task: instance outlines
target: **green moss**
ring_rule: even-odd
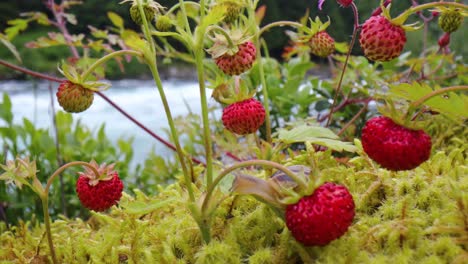
[[[93,213],[89,220],[59,218],[51,224],[58,257],[62,263],[279,263],[455,263],[463,263],[467,255],[468,234],[466,224],[468,220],[468,172],[466,146],[457,141],[439,140],[452,143],[434,152],[430,160],[414,170],[395,173],[380,169],[363,155],[352,159],[347,165],[337,162],[330,151],[312,154],[304,151],[285,161],[286,165],[297,164],[307,164],[312,161],[318,165],[321,173],[319,181],[334,181],[347,185],[356,202],[357,210],[353,224],[345,235],[323,247],[303,247],[292,238],[283,221],[270,207],[249,196],[231,196],[224,200],[215,212],[212,221],[213,241],[207,245],[202,242],[199,230],[187,207],[187,193],[177,182],[166,187],[158,186],[158,195],[148,196],[135,189],[135,196],[124,195],[119,206],[106,213]],[[34,261],[43,261],[50,256],[43,224],[33,219],[8,227],[0,222],[0,261],[28,263]],[[266,177],[265,171],[257,171],[259,177]],[[202,190],[196,189],[196,196],[200,198]],[[440,129],[442,136],[449,130]],[[458,133],[465,133],[455,128]]]

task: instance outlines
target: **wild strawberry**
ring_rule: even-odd
[[[370,158],[385,168],[393,171],[410,170],[417,167],[430,157],[431,147],[431,138],[422,130],[413,130],[397,124],[391,119],[383,116],[378,116],[367,121],[362,131],[362,143],[364,150]]]
[[[366,57],[371,60],[376,61],[388,61],[394,59],[400,55],[406,42],[405,30],[401,26],[394,25],[386,18],[380,15],[370,17],[363,25],[359,41]]]
[[[444,32],[450,33],[456,31],[461,25],[463,21],[463,16],[458,9],[455,9],[451,8],[453,9],[447,9],[442,12],[438,20],[438,23],[441,28]]]
[[[91,90],[85,88],[78,84],[75,84],[67,80],[61,83],[56,94],[59,104],[65,111],[73,113],[77,113],[82,112],[89,108],[93,102],[94,96],[94,92]]]
[[[345,186],[332,183],[325,183],[317,188],[312,195],[302,197],[296,204],[291,204],[286,207],[285,218],[287,226],[296,240],[306,246],[323,246],[345,234],[352,222],[355,215],[355,206],[353,198]]]
[[[130,14],[131,18],[136,24],[141,25],[143,24],[143,19],[139,10],[138,5],[135,4],[130,7]],[[154,18],[155,14],[155,10],[152,8],[147,4],[143,4],[143,9],[145,16],[148,21],[152,21]]]
[[[348,7],[353,1],[354,0],[337,0],[337,1],[340,5],[344,7]]]
[[[103,211],[116,204],[122,196],[123,184],[119,177],[118,173],[114,169],[114,164],[109,165],[103,164],[99,166],[95,161],[88,163],[95,168],[99,173],[99,177],[96,176],[92,169],[85,167],[85,172],[81,172],[76,184],[76,191],[81,202],[86,207],[95,211]]]
[[[325,31],[321,31],[312,36],[310,40],[310,46],[312,54],[313,54],[320,57],[327,57],[335,51],[335,43],[333,38],[326,32]]]
[[[239,75],[244,72],[251,68],[256,58],[256,47],[252,42],[248,41],[243,43],[238,46],[238,52],[233,55],[226,53],[219,57],[215,58],[215,62],[220,69],[226,74],[231,75]]]
[[[237,134],[242,135],[248,134],[256,132],[263,123],[265,118],[265,110],[262,104],[254,98],[251,98],[246,100],[234,103],[230,105],[223,110],[222,119],[223,125],[230,131]]]
[[[158,16],[156,21],[156,25],[155,25],[157,30],[162,32],[166,32],[167,31],[172,27],[172,23],[170,17],[166,15],[160,15],[162,16]]]

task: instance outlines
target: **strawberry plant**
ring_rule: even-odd
[[[467,254],[467,200],[466,131],[463,127],[467,117],[466,69],[449,50],[450,34],[459,27],[468,7],[458,2],[413,3],[412,7],[391,18],[391,1],[382,1],[369,18],[360,18],[355,1],[328,1],[346,8],[354,14],[354,29],[349,43],[336,43],[328,34],[333,24],[331,17],[325,24],[317,17],[314,21],[306,14],[299,22],[283,21],[261,24],[267,9],[256,0],[229,1],[223,0],[180,1],[169,9],[152,0],[125,0],[131,19],[141,28],[140,32],[125,28],[122,18],[114,13],[107,14],[114,27],[111,35],[105,30],[91,28],[91,37],[85,38],[69,35],[64,19],[73,20],[63,11],[76,2],[48,2],[53,18],[42,13],[30,19],[55,24],[64,39],[53,35],[30,44],[38,46],[60,43],[69,47],[72,57],[59,67],[64,79],[40,73],[0,60],[0,64],[36,77],[60,83],[56,97],[65,111],[80,112],[90,106],[94,94],[102,97],[127,118],[175,151],[178,169],[172,184],[157,187],[157,193],[145,193],[134,189],[134,197],[122,191],[124,185],[113,165],[73,160],[62,164],[45,179],[38,178],[36,161],[23,156],[5,162],[0,178],[20,189],[26,186],[39,197],[43,211],[44,225],[31,220],[12,227],[1,225],[2,259],[35,262],[81,262],[104,263],[122,262],[191,263],[336,263],[415,262],[428,263],[465,262]],[[146,65],[153,78],[167,118],[170,142],[165,141],[105,96],[105,90],[112,86],[103,79],[106,62],[132,58]],[[179,59],[193,64],[199,86],[201,114],[191,127],[196,131],[188,135],[200,139],[201,151],[194,143],[182,144],[182,133],[188,129],[176,122],[166,96],[159,69],[161,60]],[[94,211],[89,220],[64,218],[51,221],[49,209],[49,193],[55,179],[67,169],[81,165],[86,170],[78,175],[76,187],[77,196],[84,206]],[[405,24],[410,17],[417,14],[426,28],[435,15],[423,16],[426,11],[442,13],[440,23],[444,35],[437,48],[425,48],[421,58],[402,53],[408,38],[405,32],[419,30],[420,24]],[[286,50],[284,63],[269,58],[263,34],[272,28],[288,26],[292,45]],[[331,79],[300,78],[313,66],[310,55],[327,58],[333,70]],[[224,108],[221,120],[210,119],[207,96],[210,87],[214,98]],[[20,59],[20,55],[10,41],[21,29],[13,25],[2,37],[4,45]],[[358,36],[364,56],[351,56]],[[94,58],[88,57],[90,48],[105,51],[105,56]],[[175,48],[172,41],[178,41],[184,48]],[[296,117],[293,107],[297,105],[301,114]],[[325,1],[318,2],[319,10]]]

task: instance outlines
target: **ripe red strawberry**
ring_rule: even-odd
[[[90,107],[93,101],[94,97],[94,92],[91,90],[85,88],[78,84],[75,84],[69,81],[63,81],[60,85],[56,94],[59,104],[65,111],[73,113],[78,113],[84,111]]]
[[[103,211],[116,204],[122,196],[123,184],[119,177],[118,173],[114,169],[114,164],[109,165],[103,164],[100,166],[95,162],[93,161],[89,164],[96,168],[100,175],[98,179],[91,168],[85,167],[85,172],[79,173],[79,177],[76,184],[76,190],[79,198],[82,204],[89,209],[96,211]]]
[[[323,31],[316,33],[310,40],[310,46],[312,54],[313,54],[320,57],[327,57],[335,51],[335,47],[334,40],[327,32]]]
[[[363,25],[359,41],[366,57],[371,60],[376,61],[388,61],[394,59],[400,55],[406,42],[406,37],[404,29],[400,26],[394,25],[386,18],[380,15],[370,17]]]
[[[295,239],[306,246],[323,246],[345,234],[352,222],[355,215],[355,206],[353,198],[345,186],[332,183],[325,183],[317,188],[312,195],[303,197],[295,204],[287,205],[285,214],[286,224]]]
[[[226,74],[231,75],[239,75],[244,72],[251,68],[256,58],[256,47],[252,42],[248,41],[243,43],[238,46],[238,52],[233,55],[225,54],[215,59],[215,62],[220,69]]]
[[[223,110],[222,119],[223,125],[230,131],[237,134],[242,135],[248,134],[256,132],[263,123],[265,118],[265,110],[262,104],[255,99],[251,98],[246,100],[234,103],[230,105]]]
[[[460,11],[457,9],[446,9],[446,10],[442,12],[438,20],[438,23],[441,28],[444,32],[451,33],[457,30],[462,24],[464,18]]]
[[[354,0],[337,0],[337,1],[340,5],[344,7],[348,7],[353,1]]]
[[[378,116],[367,121],[365,126],[362,131],[362,143],[364,150],[370,158],[385,168],[393,171],[408,170],[415,168],[425,161],[430,157],[431,147],[431,138],[422,130],[413,130],[397,124],[391,119],[383,116]]]

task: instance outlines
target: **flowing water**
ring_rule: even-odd
[[[122,108],[151,130],[164,138],[168,137],[163,129],[168,127],[166,116],[160,97],[153,81],[130,80],[112,81],[112,87],[103,93]],[[77,114],[73,114],[75,120],[79,119],[90,128],[96,131],[105,122],[107,136],[115,143],[119,137],[129,138],[134,137],[134,160],[144,160],[145,156],[153,149],[161,155],[169,154],[171,150],[158,142],[129,120],[100,97],[96,95],[93,104],[87,111]],[[56,83],[23,81],[5,81],[0,83],[0,92],[9,94],[12,102],[12,108],[15,124],[21,124],[24,117],[29,119],[38,127],[45,128],[49,127],[52,132],[51,97],[48,85],[52,85],[55,110],[62,110],[55,99]],[[190,111],[197,114],[201,112],[198,84],[194,81],[167,80],[163,82],[165,92],[174,117],[186,114]],[[209,100],[210,104],[214,104],[214,100]]]

